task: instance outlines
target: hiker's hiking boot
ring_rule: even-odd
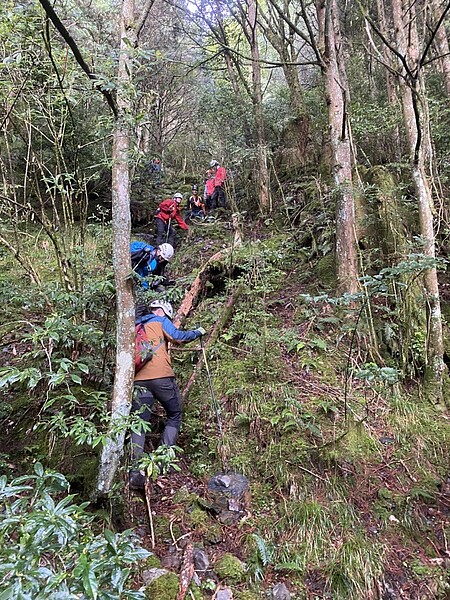
[[[130,488],[135,489],[144,489],[145,483],[145,476],[139,471],[138,471],[133,470],[129,472],[129,482]]]

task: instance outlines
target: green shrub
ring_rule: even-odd
[[[100,600],[127,599],[144,599],[143,593],[128,589],[132,565],[149,556],[149,552],[140,548],[129,530],[119,534],[108,530],[96,534],[93,529],[93,517],[86,512],[87,503],[77,505],[73,503],[74,495],[67,495],[69,484],[62,474],[51,472],[46,472],[40,463],[36,463],[33,475],[27,475],[14,479],[8,485],[6,476],[0,477],[0,597],[5,600],[14,599],[81,598]]]

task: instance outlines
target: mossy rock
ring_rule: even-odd
[[[222,556],[214,565],[214,570],[219,578],[229,583],[241,583],[244,579],[246,570],[245,566],[238,558],[228,552]]]
[[[170,519],[165,516],[157,515],[154,519],[154,524],[155,534],[158,539],[170,539],[172,535],[170,531]],[[173,523],[172,527],[172,531],[173,535],[177,538],[182,535],[180,527],[177,523]]]
[[[178,576],[173,573],[168,573],[161,576],[151,582],[145,589],[145,597],[149,600],[175,600],[178,592],[179,582]]]
[[[203,538],[206,543],[212,544],[216,544],[222,541],[224,534],[221,526],[216,523],[212,523],[214,524],[209,524],[208,528],[203,532]]]
[[[176,600],[179,586],[179,577],[173,573],[166,573],[151,582],[145,589],[145,598],[148,600]],[[189,588],[188,597],[197,600],[203,600],[203,596],[200,589],[195,584],[191,584]]]
[[[174,503],[178,504],[179,503],[189,504],[193,504],[198,501],[198,495],[194,493],[190,492],[186,486],[181,486],[176,492],[173,499]]]
[[[186,519],[189,526],[193,528],[202,529],[208,526],[209,520],[207,513],[198,507],[194,507],[188,514]]]

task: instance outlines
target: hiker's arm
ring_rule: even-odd
[[[167,317],[163,322],[163,331],[170,341],[182,343],[192,341],[196,339],[202,335],[198,330],[193,330],[183,331],[176,328],[170,320]]]

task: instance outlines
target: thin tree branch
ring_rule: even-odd
[[[147,18],[152,7],[155,1],[156,0],[147,0],[147,2],[136,25],[136,39],[138,40]]]
[[[426,46],[419,61],[418,66],[418,70],[424,66],[426,56],[433,42],[438,30],[443,22],[445,17],[447,13],[450,9],[450,2],[448,2],[447,5],[433,30]]]
[[[116,103],[113,97],[110,93],[99,86],[97,75],[93,73],[85,61],[76,43],[67,30],[59,18],[48,0],[39,0],[39,1],[47,15],[72,51],[75,58],[78,63],[88,76],[92,80],[97,82],[96,88],[103,94],[108,104],[112,111],[115,118],[118,118],[118,111]]]

